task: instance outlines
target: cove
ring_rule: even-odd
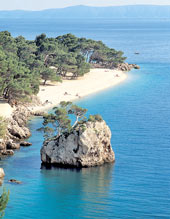
[[[158,66],[149,70],[148,65],[142,65],[142,70],[129,73],[128,80],[118,86],[90,96],[83,99],[77,103],[82,106],[88,108],[90,113],[100,113],[112,129],[112,145],[116,155],[116,161],[114,165],[109,165],[81,170],[56,168],[48,169],[41,168],[39,152],[43,139],[42,134],[36,131],[37,128],[41,127],[42,119],[37,117],[29,122],[29,126],[32,132],[32,137],[28,140],[34,145],[29,148],[23,148],[19,151],[14,156],[0,162],[6,173],[5,182],[6,187],[10,189],[10,202],[4,218],[31,218],[50,218],[90,217],[93,218],[104,217],[108,218],[113,216],[116,217],[132,216],[139,217],[140,215],[149,217],[162,215],[166,217],[170,213],[168,208],[169,198],[169,192],[168,188],[169,184],[169,155],[170,151],[168,146],[169,136],[169,123],[167,119],[169,115],[168,99],[162,89],[168,89],[167,79],[170,80],[169,71],[169,65],[159,65],[160,72],[155,72]],[[11,185],[7,183],[7,179],[14,177],[22,181],[23,185]],[[162,203],[158,202],[161,197]],[[163,190],[162,185],[167,189]]]
[[[42,122],[41,118],[37,118],[28,122],[33,135],[29,140],[34,145],[29,148],[23,148],[12,157],[6,159],[0,160],[0,164],[4,169],[6,173],[4,185],[10,189],[10,201],[5,214],[5,219],[25,219],[30,218],[35,219],[78,218],[156,218],[169,217],[170,191],[170,145],[170,103],[169,99],[170,95],[170,36],[170,23],[168,20],[140,21],[105,20],[100,22],[96,21],[85,21],[81,27],[81,21],[72,21],[72,28],[67,22],[61,23],[58,21],[54,21],[48,25],[40,22],[38,32],[41,33],[45,30],[49,30],[48,35],[52,36],[65,33],[67,29],[75,34],[102,40],[109,45],[124,51],[128,58],[128,62],[140,64],[141,70],[128,73],[128,79],[124,83],[117,86],[84,98],[76,103],[88,109],[90,114],[100,113],[110,127],[112,132],[112,144],[116,157],[116,161],[114,165],[108,165],[100,167],[79,170],[61,169],[54,168],[50,169],[41,169],[40,154],[43,139],[42,134],[36,131],[40,126]],[[21,25],[14,21],[12,22],[3,21],[1,25],[11,31],[16,35],[22,34],[30,38],[37,34],[36,24],[30,23],[24,20]],[[7,182],[9,178],[15,178],[22,181],[23,185],[12,185]],[[141,52],[138,56],[133,55],[135,51]]]

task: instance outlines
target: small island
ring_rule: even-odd
[[[61,102],[59,107],[56,107],[54,113],[44,116],[44,127],[40,130],[43,130],[45,134],[46,139],[41,150],[41,159],[43,164],[48,165],[54,165],[67,167],[88,167],[101,165],[105,163],[115,162],[115,156],[111,146],[111,132],[109,128],[104,121],[100,115],[90,115],[88,119],[85,116],[87,110],[80,107],[69,102]],[[69,114],[75,117],[75,119],[70,120]],[[47,126],[48,124],[52,124],[53,128]],[[74,121],[72,125],[71,124],[72,120]]]

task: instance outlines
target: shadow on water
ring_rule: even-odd
[[[46,195],[49,199],[54,201],[51,202],[52,208],[56,208],[57,210],[56,216],[68,216],[68,211],[70,211],[70,215],[75,216],[80,216],[79,217],[83,215],[83,217],[96,215],[96,211],[102,215],[106,209],[110,188],[112,182],[113,185],[113,180],[114,164],[107,164],[99,167],[83,168],[82,169],[68,168],[52,167],[49,169],[43,166],[41,170],[41,182],[43,182],[44,191],[46,191]],[[54,213],[50,216],[55,218]],[[76,213],[74,210],[76,206]]]

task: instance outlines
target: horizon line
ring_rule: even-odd
[[[77,7],[81,7],[79,6],[83,7],[98,8],[103,8],[116,7],[114,8],[118,7],[122,7],[135,6],[148,6],[146,7],[153,6],[158,6],[163,7],[170,6],[170,4],[168,5],[169,4],[164,5],[156,4],[127,4],[123,5],[116,5],[104,6],[100,6],[84,5],[77,5],[69,6],[54,8],[49,8],[37,10],[33,10],[19,9],[3,9],[5,10],[1,9],[3,10],[0,9],[0,12],[5,11],[9,12],[12,11],[19,11],[34,12],[39,12],[49,10],[63,9]]]

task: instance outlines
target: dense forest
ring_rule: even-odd
[[[89,71],[91,67],[96,66],[111,68],[115,68],[119,63],[123,63],[126,58],[123,56],[123,52],[107,47],[103,42],[84,38],[79,38],[71,34],[68,34],[54,38],[49,38],[44,34],[37,36],[35,40],[26,40],[23,36],[19,36],[14,39],[8,31],[0,32],[0,96],[5,99],[10,103],[21,101],[29,101],[29,97],[38,93],[40,83],[46,84],[46,80],[57,81],[62,81],[63,78],[75,79],[80,76],[82,76]]]

